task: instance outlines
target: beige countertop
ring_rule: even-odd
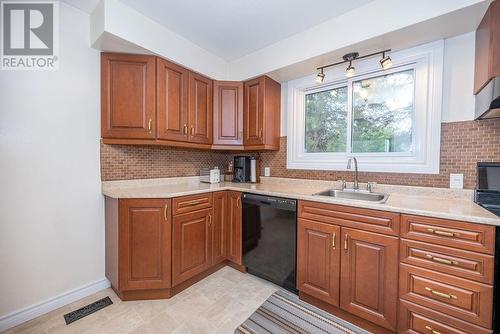
[[[365,201],[340,199],[320,196],[313,196],[313,194],[326,189],[338,188],[337,182],[274,178],[262,178],[260,184],[238,183],[227,182],[215,184],[200,183],[198,177],[174,178],[114,181],[102,181],[102,191],[105,196],[116,198],[169,198],[223,190],[230,190],[297,199],[336,204],[364,208],[458,220],[484,224],[500,226],[500,218],[481,207],[472,201],[472,190],[459,190],[440,188],[410,187],[386,185],[376,185],[375,191],[389,194],[388,200],[384,203],[373,203]]]

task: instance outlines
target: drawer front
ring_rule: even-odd
[[[402,239],[400,245],[400,258],[401,262],[426,268],[444,273],[478,281],[489,284],[493,284],[494,262],[494,256],[478,253],[421,242]]]
[[[206,193],[204,194],[194,195],[179,197],[173,199],[173,213],[174,215],[210,208],[212,207],[212,193]]]
[[[400,266],[400,298],[404,299],[463,320],[491,329],[492,321],[493,288],[491,286],[420,268],[402,264]]]
[[[306,201],[299,201],[298,213],[298,217],[310,220],[333,224],[342,226],[349,227],[375,232],[392,235],[399,235],[399,223],[400,215],[397,213],[383,211],[364,209],[338,205]]]
[[[482,327],[477,326],[449,316],[445,314],[437,312],[403,300],[400,301],[399,333],[424,333],[435,334],[439,333],[444,334],[490,334],[492,331]]]
[[[495,226],[490,226],[465,222],[410,215],[401,215],[401,237],[409,239],[423,241],[437,244],[490,254],[494,254],[495,232]]]

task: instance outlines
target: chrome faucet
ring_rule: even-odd
[[[354,157],[350,157],[347,164],[347,169],[351,169],[351,162],[353,159],[354,163],[354,169],[355,167],[354,174],[355,172],[354,178],[354,182],[353,189],[355,190],[359,190],[359,185],[358,170],[358,166],[357,159]]]

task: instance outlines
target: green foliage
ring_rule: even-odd
[[[347,87],[342,87],[337,89],[316,93],[306,95],[306,106],[305,110],[306,130],[306,137],[305,144],[306,152],[345,152],[347,139]]]

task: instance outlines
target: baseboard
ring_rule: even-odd
[[[103,279],[87,284],[83,286],[66,292],[41,302],[0,317],[0,332],[8,329],[47,313],[51,311],[100,291],[109,287],[110,287],[110,283],[108,279],[104,278]]]

